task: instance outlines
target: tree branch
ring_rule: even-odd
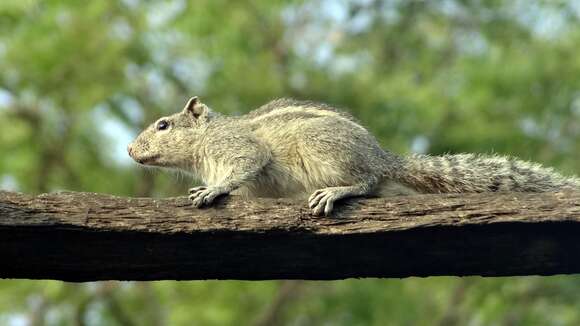
[[[287,199],[256,199],[249,201],[234,197],[218,200],[216,207],[199,210],[192,208],[186,198],[153,199],[147,198],[123,198],[100,194],[82,193],[60,193],[35,196],[0,191],[0,278],[60,279],[68,281],[194,279],[339,279],[355,277],[395,277],[449,275],[479,275],[490,276],[580,273],[580,193],[515,194],[470,194],[426,195],[349,201],[337,207],[337,214],[329,219],[311,216],[305,202]]]

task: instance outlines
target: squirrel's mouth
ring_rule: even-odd
[[[135,159],[139,164],[143,164],[143,165],[155,163],[156,161],[160,156],[159,154],[154,154],[156,155],[152,155]]]

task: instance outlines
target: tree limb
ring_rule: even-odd
[[[325,280],[358,277],[394,277],[452,275],[481,275],[486,276],[567,274],[580,272],[580,193],[526,194],[522,193],[425,195],[348,201],[337,207],[335,216],[328,218],[313,217],[304,202],[288,199],[254,199],[250,201],[232,197],[220,199],[215,207],[200,210],[192,208],[186,198],[153,199],[149,198],[124,198],[92,193],[58,193],[35,196],[0,191],[0,278],[56,279],[68,281],[194,279],[316,279]]]

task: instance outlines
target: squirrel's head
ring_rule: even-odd
[[[196,136],[200,136],[203,129],[215,115],[205,104],[201,103],[198,97],[191,97],[181,112],[161,118],[141,132],[133,142],[129,144],[127,149],[130,156],[137,162],[141,164],[168,167],[179,167],[191,160],[191,151],[186,150],[192,146]]]

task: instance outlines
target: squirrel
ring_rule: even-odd
[[[314,215],[330,215],[336,201],[350,197],[377,197],[426,193],[472,193],[513,191],[518,192],[545,192],[567,190],[580,190],[580,178],[561,176],[550,168],[508,157],[465,154],[434,156],[415,154],[403,157],[381,148],[377,140],[349,114],[326,104],[288,99],[274,100],[245,115],[234,117],[224,116],[212,110],[196,97],[191,97],[181,112],[161,118],[141,132],[128,147],[128,153],[137,162],[144,165],[178,169],[192,174],[206,185],[189,189],[189,198],[195,207],[210,206],[216,197],[232,193],[256,197],[283,197],[308,198],[308,204]]]

